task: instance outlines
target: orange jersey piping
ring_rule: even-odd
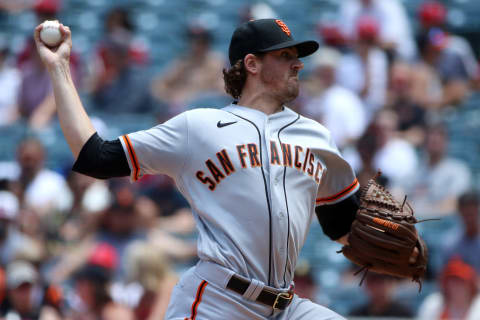
[[[195,320],[197,313],[198,305],[200,304],[206,285],[207,287],[208,282],[207,282],[204,280],[203,280],[198,287],[196,297],[192,305],[191,310],[191,315],[189,318],[185,318],[185,320]]]
[[[139,167],[137,157],[130,139],[127,134],[121,137],[123,138],[128,151],[129,156],[134,170],[133,175],[133,181],[137,181],[139,177]]]
[[[332,202],[336,200],[337,200],[343,196],[356,188],[359,184],[357,179],[355,177],[355,179],[350,186],[349,184],[349,186],[338,193],[332,196],[323,198],[317,198],[316,200],[316,204]]]

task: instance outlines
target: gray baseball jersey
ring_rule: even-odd
[[[286,107],[280,112],[269,115],[257,110],[236,105],[231,105],[221,109],[197,109],[185,112],[156,127],[122,136],[121,140],[131,169],[131,179],[135,181],[144,174],[167,174],[175,180],[179,189],[189,202],[197,224],[198,234],[198,255],[201,260],[213,262],[249,279],[255,279],[275,288],[287,288],[291,284],[298,255],[305,241],[316,206],[340,201],[356,192],[359,185],[350,166],[340,155],[327,129],[313,120],[303,117]]]

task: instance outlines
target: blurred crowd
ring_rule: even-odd
[[[480,71],[477,57],[468,39],[452,33],[447,23],[448,7],[437,1],[420,2],[413,22],[400,0],[339,0],[335,20],[318,21],[315,31],[322,46],[312,58],[305,61],[300,95],[290,107],[324,124],[363,184],[380,169],[382,182],[401,200],[406,194],[419,220],[428,220],[417,225],[430,250],[429,269],[420,300],[414,284],[384,276],[370,274],[361,289],[366,301],[334,301],[320,276],[322,267],[306,253],[297,271],[296,289],[299,294],[328,305],[342,304],[351,316],[389,316],[425,319],[480,319],[479,275],[480,271],[480,182],[470,163],[449,154],[450,129],[446,122],[453,109],[457,111],[480,89]],[[147,176],[134,185],[128,179],[96,180],[70,171],[72,162],[49,168],[46,164],[47,154],[41,133],[55,124],[55,104],[48,76],[36,52],[32,38],[26,39],[23,49],[13,53],[9,43],[0,35],[0,130],[20,124],[30,129],[16,150],[15,161],[0,160],[0,318],[12,319],[162,319],[178,274],[196,262],[195,227],[188,203],[179,193],[172,180],[164,176]],[[213,51],[214,33],[202,23],[192,22],[183,31],[186,48],[158,74],[151,74],[152,53],[139,38],[128,8],[114,6],[105,14],[103,36],[88,55],[76,53],[74,44],[71,66],[79,92],[89,101],[89,112],[116,115],[148,115],[158,123],[192,107],[222,107],[231,101],[224,91],[221,70],[227,66],[224,52]],[[57,18],[63,9],[61,0],[0,1],[0,18],[22,11],[33,11],[38,23]],[[331,259],[337,264],[335,288],[355,288],[359,280],[351,276],[353,268],[345,260]],[[265,3],[257,3],[238,14],[238,23],[250,19],[276,17],[275,11]],[[95,123],[100,132],[109,127],[99,118]]]

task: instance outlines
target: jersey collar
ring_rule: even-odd
[[[231,104],[223,109],[223,110],[234,114],[250,120],[256,122],[258,121],[263,122],[267,122],[265,121],[281,124],[290,122],[294,120],[298,117],[298,114],[289,108],[283,105],[283,110],[272,114],[268,115],[261,111],[256,109],[235,104]]]

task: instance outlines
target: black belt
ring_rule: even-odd
[[[292,291],[276,293],[268,290],[269,289],[263,289],[257,297],[256,301],[272,307],[274,309],[284,310],[288,307],[292,300],[294,295]],[[246,291],[250,285],[250,281],[241,278],[235,275],[233,275],[230,279],[226,287],[231,290],[243,295]]]

